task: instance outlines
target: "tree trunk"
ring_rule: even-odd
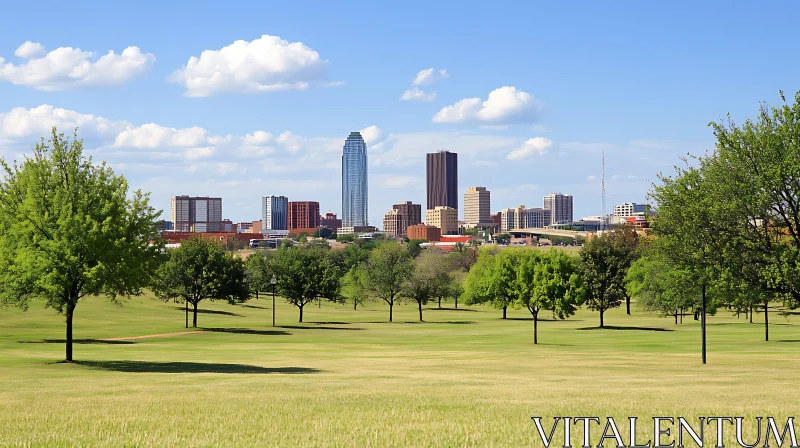
[[[303,321],[303,312],[304,304],[302,304],[298,306],[299,310],[299,322],[302,323]]]
[[[533,334],[534,344],[538,344],[538,310],[532,312],[533,320],[533,325],[534,329]]]
[[[420,322],[423,322],[422,309],[422,305],[421,301],[418,301],[419,318]]]
[[[454,300],[454,306],[456,310],[458,307],[458,297],[455,297]]]
[[[197,328],[197,317],[198,305],[198,301],[195,301],[193,304],[193,327]]]
[[[507,306],[504,306],[503,308],[503,312],[502,319],[506,319],[507,317]]]
[[[685,310],[684,309],[680,309],[680,324],[684,323],[683,322],[683,315]]]
[[[751,304],[749,311],[749,323],[753,324],[753,308]]]
[[[389,302],[390,311],[389,318],[389,320],[390,324],[393,320],[393,300]]]
[[[438,300],[438,308],[441,309],[441,297],[439,297]]]
[[[769,341],[769,332],[768,311],[768,300],[765,300],[764,307],[766,308],[764,309],[765,315],[765,341]]]
[[[600,311],[600,328],[604,328],[604,311],[602,308]]]
[[[188,300],[185,300],[185,328],[189,329],[188,328]]]
[[[677,309],[674,316],[675,322],[676,326],[678,323],[678,312]]]
[[[627,315],[631,315],[630,304],[631,306],[631,301],[630,297],[626,295],[626,309]]]
[[[354,310],[357,310],[357,302],[358,301],[354,300]]]
[[[73,318],[75,305],[67,305],[66,314],[66,346],[65,361],[70,363],[73,362]]]
[[[696,310],[695,310],[693,315],[693,319],[696,321],[699,320],[699,312]]]

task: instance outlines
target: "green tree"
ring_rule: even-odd
[[[273,264],[277,279],[277,288],[286,301],[299,308],[299,322],[303,322],[303,312],[305,305],[315,300],[325,299],[335,302],[341,301],[340,288],[340,282],[343,272],[326,254],[325,250],[315,247],[300,246],[277,250]]]
[[[369,291],[367,286],[366,273],[363,265],[357,265],[348,270],[341,280],[341,295],[347,300],[351,301],[355,310],[357,310],[358,305],[362,305],[369,300]]]
[[[422,252],[423,248],[421,245],[427,241],[420,239],[412,239],[407,242],[407,246],[410,254],[412,258],[416,258]]]
[[[91,158],[83,155],[83,142],[77,138],[77,130],[71,141],[53,127],[50,139],[36,145],[31,156],[10,165],[0,158],[3,174],[0,178],[0,302],[27,308],[30,298],[43,298],[46,305],[65,315],[66,325],[66,362],[73,362],[73,317],[78,301],[88,295],[107,295],[111,300],[140,294],[149,283],[158,265],[163,244],[159,240],[155,225],[159,215],[149,204],[149,195],[138,190],[129,195],[128,184],[124,177],[115,175],[105,163],[95,164]]]
[[[181,299],[185,302],[186,325],[188,329],[188,306],[192,304],[192,326],[197,327],[198,304],[204,300],[224,300],[231,304],[246,302],[250,296],[245,265],[241,258],[225,251],[219,243],[197,237],[192,237],[182,242],[180,247],[169,250],[169,260],[161,265],[157,273],[154,289],[157,296],[163,300]]]
[[[478,252],[476,247],[464,244],[459,242],[453,246],[453,250],[450,254],[450,256],[454,261],[457,266],[465,272],[468,272],[477,261],[477,256]]]
[[[414,302],[418,305],[419,321],[423,322],[423,315],[422,306],[427,304],[436,295],[438,278],[436,270],[432,268],[440,261],[434,252],[424,251],[420,255],[414,262],[412,273],[409,277],[402,292],[403,296]]]
[[[673,264],[662,254],[656,250],[648,250],[645,255],[634,261],[626,276],[627,295],[637,298],[637,304],[643,311],[655,312],[663,316],[674,316],[675,324],[679,324],[679,315],[682,323],[682,317],[686,311],[695,311],[700,305],[700,293],[697,280],[690,271]]]
[[[344,234],[346,235],[341,235],[337,236],[336,240],[341,243],[351,243],[355,241],[356,239],[354,234]]]
[[[625,298],[624,276],[620,282],[619,255],[610,237],[606,233],[589,241],[580,252],[580,267],[582,280],[586,290],[586,303],[589,309],[600,312],[600,327],[604,328],[604,314],[607,310],[618,307]]]
[[[406,246],[393,241],[386,241],[370,253],[368,261],[365,265],[366,283],[369,290],[377,297],[389,304],[389,322],[393,322],[393,307],[396,301],[400,296],[407,281],[413,272],[412,259]]]
[[[246,274],[250,292],[255,294],[257,299],[260,292],[270,292],[272,287],[271,280],[275,272],[271,262],[273,252],[258,251],[248,256],[245,260]]]
[[[479,252],[476,263],[467,275],[464,281],[461,297],[465,304],[469,305],[482,304],[488,304],[503,311],[502,318],[507,319],[507,309],[514,299],[513,283],[516,278],[515,267],[519,253],[517,249],[507,248],[498,252],[490,248],[482,248]]]
[[[616,276],[616,281],[624,292],[626,305],[626,314],[631,315],[631,298],[624,287],[625,283],[625,278],[631,265],[639,257],[639,238],[638,234],[633,226],[625,225],[614,227],[603,236],[609,239],[614,249],[614,272]]]
[[[514,296],[513,305],[520,308],[524,307],[531,313],[533,320],[533,336],[534,344],[538,344],[538,329],[539,313],[544,310],[552,312],[553,316],[562,319],[574,314],[576,309],[582,302],[584,293],[576,264],[564,251],[554,250],[544,253],[537,250],[528,248],[519,251],[515,268],[516,276],[512,289]]]

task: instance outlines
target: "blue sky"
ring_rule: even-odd
[[[169,213],[169,197],[178,194],[222,196],[224,216],[235,221],[259,219],[261,195],[282,194],[293,200],[318,200],[323,210],[340,211],[340,154],[345,139],[352,130],[366,130],[370,167],[370,221],[376,225],[393,203],[408,200],[424,204],[424,153],[444,148],[459,153],[459,190],[480,184],[492,191],[492,211],[518,205],[541,206],[543,195],[557,191],[574,194],[575,218],[600,214],[600,149],[606,148],[607,211],[616,203],[643,200],[658,171],[669,172],[682,153],[700,153],[714,145],[707,123],[730,114],[737,121],[756,114],[760,100],[777,103],[780,88],[791,96],[799,88],[795,22],[800,6],[791,2],[403,2],[388,6],[381,2],[238,2],[235,7],[216,2],[139,2],[122,5],[111,2],[11,2],[2,6],[0,41],[0,154],[10,159],[23,153],[55,123],[65,130],[77,125],[93,158],[108,162],[135,187],[152,192],[153,205]],[[417,99],[401,100],[406,90]]]

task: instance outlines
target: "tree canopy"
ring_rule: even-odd
[[[298,308],[299,312],[299,322],[303,322],[303,312],[305,305],[315,300],[325,299],[335,302],[339,302],[343,299],[340,294],[340,279],[345,272],[327,256],[327,251],[318,247],[301,245],[289,248],[282,248],[278,250],[273,261],[274,272],[276,273],[278,291],[285,300]]]
[[[391,239],[382,243],[369,254],[368,260],[365,264],[365,276],[367,288],[377,297],[389,304],[389,322],[393,321],[393,308],[396,300],[400,298],[407,281],[413,272],[412,258],[406,245],[402,245]]]
[[[72,327],[74,312],[79,300],[88,295],[106,295],[112,299],[139,294],[148,285],[160,259],[159,254],[162,248],[155,226],[159,213],[149,205],[149,195],[138,190],[129,195],[127,181],[104,163],[97,164],[83,154],[83,142],[77,138],[77,130],[71,141],[53,127],[49,140],[40,142],[34,147],[32,155],[12,164],[0,159],[4,175],[0,179],[0,301],[26,308],[31,298],[43,298],[47,305],[66,316],[66,361],[73,361],[73,340]]]
[[[157,280],[153,286],[157,296],[163,300],[181,299],[185,302],[187,314],[186,326],[188,327],[188,305],[192,304],[193,312],[192,326],[197,327],[198,304],[204,300],[222,300],[232,304],[240,303],[249,299],[249,291],[245,266],[241,258],[225,250],[219,243],[197,237],[192,237],[182,242],[179,248],[169,249],[169,259],[158,270]]]

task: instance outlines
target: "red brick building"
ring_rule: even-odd
[[[311,233],[319,229],[320,224],[320,220],[319,203],[311,201],[291,201],[287,204],[289,209],[288,222],[289,232],[297,234],[302,232]]]
[[[423,240],[431,242],[439,241],[441,237],[440,230],[438,227],[430,226],[422,224],[417,225],[409,226],[407,228],[407,235],[410,240],[415,239]]]
[[[337,218],[337,215],[329,211],[325,215],[320,217],[320,225],[329,229],[335,232],[342,227],[342,220]]]

